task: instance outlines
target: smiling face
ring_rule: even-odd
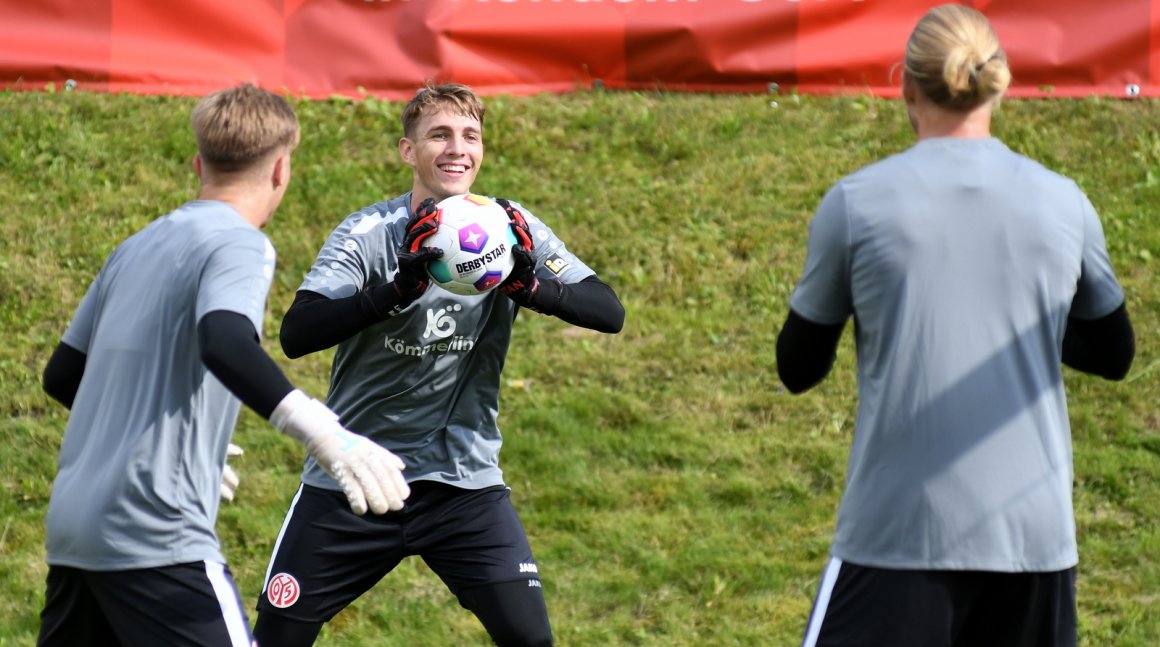
[[[483,158],[483,136],[481,122],[474,117],[461,114],[452,109],[444,108],[422,116],[414,129],[414,137],[403,137],[399,143],[399,151],[402,158],[413,170],[412,203],[413,208],[429,196],[439,202],[449,196],[470,192]]]

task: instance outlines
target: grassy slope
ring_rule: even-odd
[[[830,540],[852,429],[854,398],[853,349],[848,330],[831,378],[805,396],[789,397],[778,385],[772,345],[802,263],[808,220],[823,191],[843,174],[908,145],[912,138],[898,103],[864,98],[815,98],[744,96],[579,93],[489,100],[487,158],[476,189],[518,199],[540,215],[620,293],[629,312],[626,330],[616,337],[587,334],[542,317],[520,318],[505,376],[501,422],[505,432],[504,467],[538,555],[560,645],[789,645],[799,638]],[[0,353],[0,576],[0,645],[31,644],[43,595],[42,523],[65,414],[39,391],[40,372],[91,276],[119,240],[194,193],[187,99],[75,94],[0,94],[0,324],[7,341]],[[1080,181],[1101,214],[1138,334],[1138,358],[1128,381],[1111,385],[1068,371],[1076,453],[1076,502],[1081,544],[1080,607],[1084,645],[1148,645],[1160,634],[1156,605],[1160,568],[1147,556],[1160,554],[1160,434],[1157,430],[1157,306],[1155,257],[1160,251],[1156,205],[1160,203],[1160,103],[1089,101],[1007,101],[994,129],[1009,145]],[[305,132],[290,193],[269,232],[281,256],[265,329],[270,338],[321,241],[347,211],[406,189],[410,178],[394,151],[398,105],[373,101],[298,103]],[[487,637],[420,561],[410,560],[326,628],[321,645],[485,645]],[[300,464],[300,450],[246,410],[236,436],[248,453],[237,462],[243,481],[236,504],[224,507],[218,523],[223,545],[247,603],[253,602]],[[293,380],[314,394],[325,393],[329,352],[291,362],[269,340],[266,345]]]

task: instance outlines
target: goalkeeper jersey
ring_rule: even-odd
[[[408,481],[431,480],[474,490],[503,483],[498,456],[502,440],[497,421],[501,375],[518,306],[496,289],[483,295],[458,296],[435,285],[399,314],[369,327],[339,344],[334,354],[327,402],[348,429],[367,436],[399,456],[405,463]],[[366,207],[344,219],[325,242],[300,288],[331,298],[348,298],[364,287],[391,283],[397,270],[397,255],[410,214],[411,193]],[[595,274],[542,221],[514,202],[525,216],[533,237],[538,276],[574,283]],[[311,456],[307,456],[302,482],[317,487],[339,489]]]
[[[46,519],[47,563],[91,570],[136,569],[205,560],[224,563],[214,530],[226,450],[241,404],[201,363],[196,324],[206,313],[222,310],[243,314],[261,331],[266,299],[274,269],[275,252],[267,237],[224,202],[193,201],[150,224],[115,248],[86,293],[61,341],[87,355],[84,371],[65,432]]]
[[[842,179],[824,197],[811,224],[805,271],[791,298],[791,309],[812,322],[834,325],[854,316],[858,373],[858,409],[844,495],[839,510],[833,555],[858,565],[892,568],[1047,572],[1065,569],[1077,564],[1072,498],[1072,451],[1061,364],[1061,347],[1068,316],[1094,320],[1110,313],[1124,301],[1106,251],[1103,230],[1091,204],[1075,183],[1012,151],[996,139],[933,138]]]

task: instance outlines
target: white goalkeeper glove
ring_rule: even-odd
[[[337,481],[348,499],[352,511],[362,516],[369,509],[377,514],[401,509],[410,490],[402,474],[405,465],[398,457],[365,437],[347,430],[339,423],[337,415],[321,402],[311,398],[300,390],[294,389],[276,407],[269,420],[280,431],[302,443],[327,473]]]
[[[228,463],[229,457],[242,455],[244,453],[241,447],[229,442],[227,453],[227,462],[224,466],[222,478],[220,497],[228,503],[234,499],[235,492],[239,483],[239,477],[235,470]]]

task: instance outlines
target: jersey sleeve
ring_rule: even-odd
[[[1115,310],[1124,300],[1122,289],[1117,280],[1107,251],[1104,231],[1093,204],[1080,192],[1081,208],[1084,221],[1084,238],[1082,256],[1081,273],[1069,315],[1078,319],[1091,320],[1103,317]]]
[[[276,261],[276,253],[268,238],[256,230],[246,230],[241,234],[235,229],[222,234],[227,238],[216,243],[216,248],[209,254],[200,278],[195,315],[198,320],[210,312],[222,310],[238,313],[248,318],[260,334],[262,330],[266,300],[272,280]]]
[[[826,325],[843,323],[852,312],[850,259],[851,241],[849,219],[841,183],[828,191],[820,204],[810,225],[806,261],[802,276],[790,300],[791,309],[810,322]]]
[[[350,297],[368,285],[386,283],[388,277],[376,277],[374,261],[391,246],[388,240],[391,232],[387,224],[393,220],[376,211],[368,213],[360,212],[347,217],[331,234],[323,245],[299,289],[314,292],[332,299]],[[394,251],[390,260],[394,265]]]
[[[590,276],[594,276],[595,272],[568,249],[565,244],[546,224],[524,207],[515,202],[511,204],[522,212],[528,224],[531,233],[536,260],[536,275],[543,279],[557,279],[566,284],[577,283]]]
[[[62,337],[63,342],[83,353],[88,353],[98,308],[97,304],[102,287],[105,273],[103,267],[89,287],[74,313],[69,326]]]

